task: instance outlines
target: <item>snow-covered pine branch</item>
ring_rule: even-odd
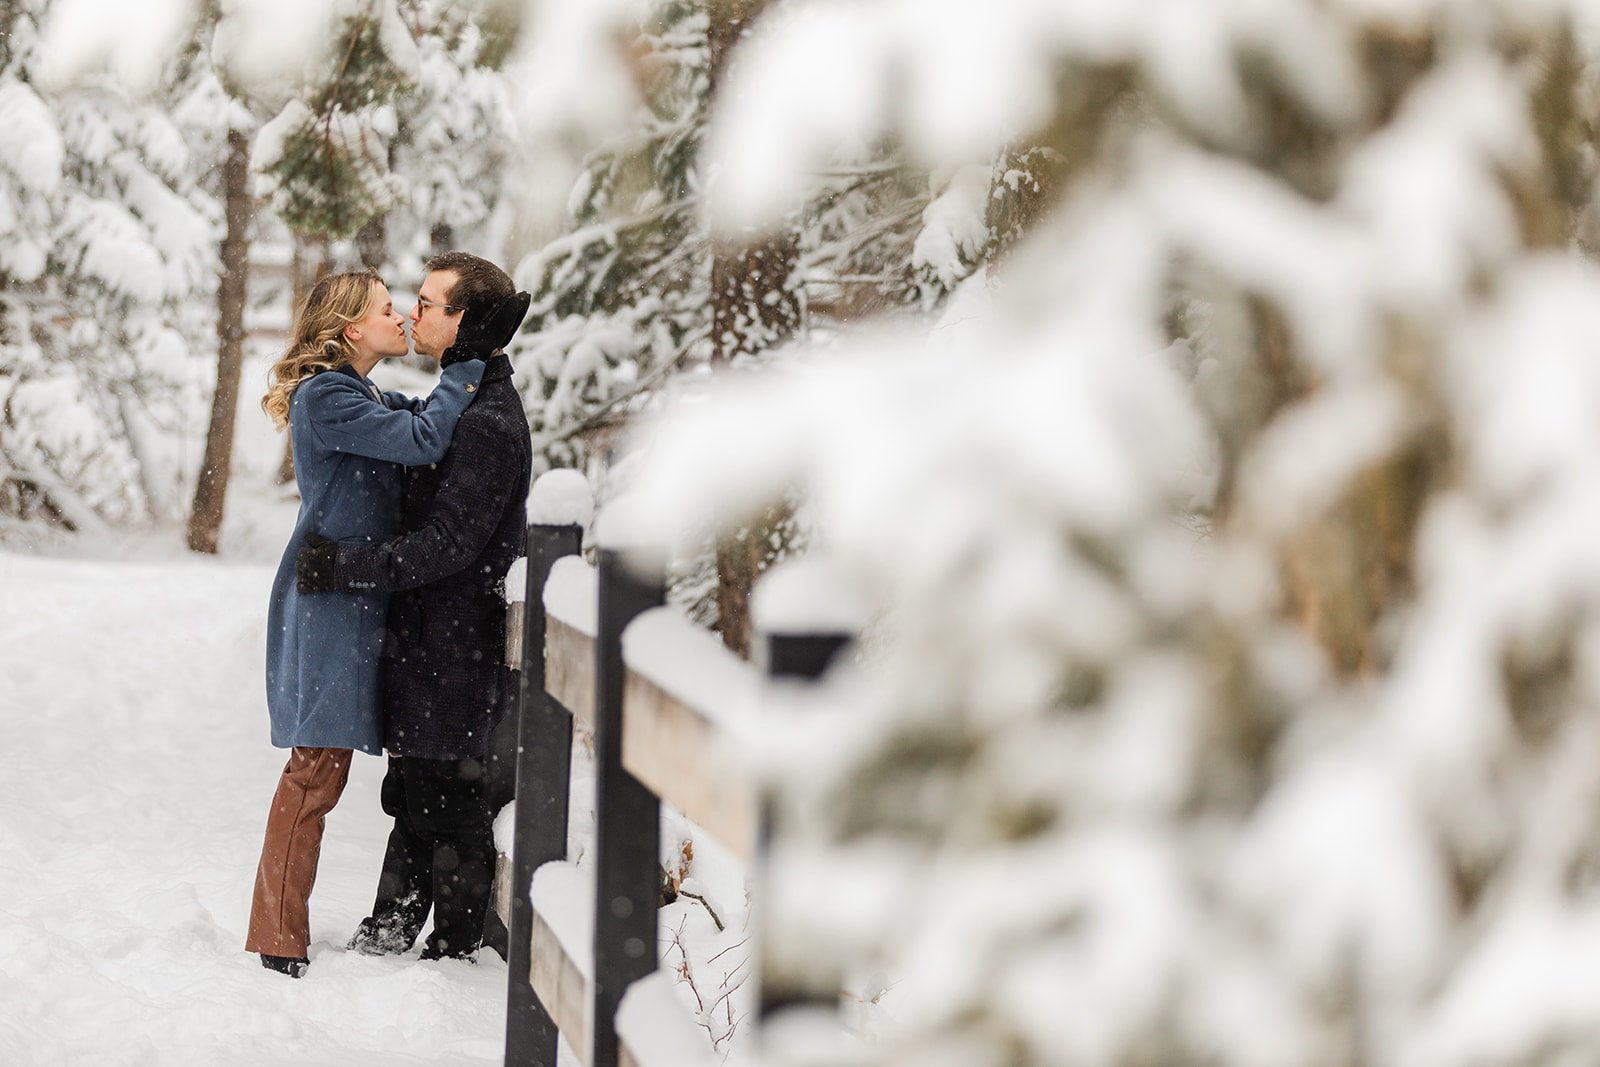
[[[196,178],[211,163],[205,153],[219,143],[218,112],[198,105],[220,91],[206,64],[186,54],[166,64],[151,97],[136,100],[112,81],[92,73],[60,85],[43,76],[45,3],[14,4],[0,77],[0,116],[10,148],[0,154],[0,405],[6,413],[0,424],[0,511],[22,519],[75,528],[181,515],[190,458],[182,446],[199,438],[198,403],[204,395],[214,318],[207,296],[214,285],[220,210]]]

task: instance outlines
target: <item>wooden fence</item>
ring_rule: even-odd
[[[586,1066],[718,1063],[708,1048],[696,1053],[697,1022],[677,1003],[668,974],[658,973],[658,905],[661,897],[660,802],[668,801],[748,864],[758,863],[763,841],[761,793],[726,714],[706,705],[734,706],[755,715],[764,680],[755,668],[722,649],[715,638],[665,608],[659,567],[602,547],[594,569],[580,560],[581,527],[530,525],[522,634],[514,846],[500,894],[510,935],[506,1063],[510,1067],[555,1067],[559,1035]],[[596,819],[591,905],[575,916],[558,877],[571,872],[558,866],[540,875],[540,886],[553,885],[553,895],[529,894],[540,866],[566,859],[571,756],[575,722],[592,731],[595,751]],[[624,659],[624,631],[637,620],[640,626],[684,628],[681,641],[712,642],[714,700],[698,700],[646,664]],[[838,632],[766,635],[767,676],[817,678],[849,637]],[[630,1007],[649,1032],[618,1026],[618,1007],[631,987]],[[553,570],[560,580],[547,593]]]

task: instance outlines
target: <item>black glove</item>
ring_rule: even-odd
[[[296,563],[297,591],[302,594],[335,591],[334,570],[338,546],[337,542],[313,531],[305,535],[306,545],[297,552]]]
[[[526,292],[518,292],[500,301],[485,313],[476,313],[470,309],[463,312],[454,343],[441,355],[441,366],[445,367],[469,359],[487,360],[495,350],[503,348],[514,337],[530,306],[531,296]]]

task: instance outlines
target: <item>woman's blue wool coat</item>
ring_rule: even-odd
[[[389,594],[377,592],[297,594],[295,562],[306,532],[315,531],[342,543],[358,545],[384,541],[397,533],[401,517],[402,467],[438,462],[447,450],[458,419],[474,398],[485,365],[481,360],[467,360],[446,368],[430,397],[416,400],[394,392],[381,393],[350,366],[323,372],[301,382],[291,399],[289,420],[296,479],[301,498],[297,522],[274,579],[268,614],[266,687],[273,745],[351,748],[374,754],[381,752],[383,731],[378,666]]]

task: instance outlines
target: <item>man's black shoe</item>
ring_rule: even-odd
[[[292,957],[276,956],[262,953],[260,957],[263,966],[268,969],[276,971],[297,979],[303,977],[308,967],[309,959],[305,957]]]
[[[457,959],[475,962],[474,956],[480,947],[478,943],[471,943],[458,948],[451,946],[447,940],[434,929],[424,940],[424,947],[420,958],[424,960]]]
[[[403,928],[403,919],[392,922],[381,922],[372,916],[363,919],[347,945],[347,950],[367,955],[379,955],[402,954],[409,950],[416,936],[414,932],[408,934]]]
[[[421,952],[419,959],[426,961],[446,959],[459,960],[471,963],[476,963],[476,948],[469,952],[463,953],[452,952],[435,946],[428,946]]]

